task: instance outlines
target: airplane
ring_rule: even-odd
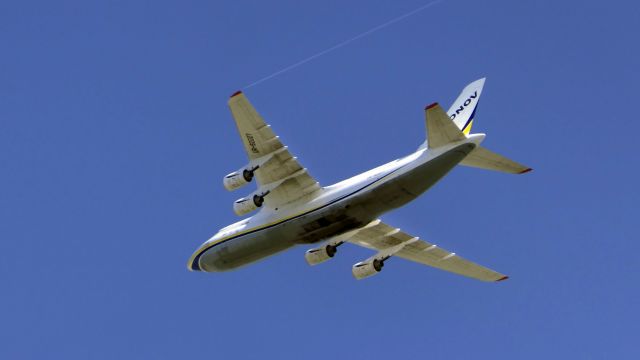
[[[437,102],[425,107],[426,123],[426,140],[413,153],[332,185],[322,187],[298,161],[264,121],[241,91],[234,93],[228,103],[249,159],[249,163],[224,177],[223,184],[228,191],[236,190],[256,180],[258,190],[234,202],[233,209],[239,217],[258,210],[255,215],[225,227],[200,246],[189,258],[187,266],[190,271],[217,272],[227,271],[252,263],[301,244],[322,244],[304,253],[308,265],[317,265],[335,257],[338,247],[346,243],[358,245],[375,251],[374,255],[353,265],[352,274],[358,280],[378,274],[389,257],[398,257],[482,281],[503,281],[508,276],[462,258],[456,254],[385,223],[378,218],[387,212],[400,207],[415,199],[435,184],[457,165],[473,167],[515,174],[530,172],[531,168],[508,159],[481,146],[486,134],[470,133],[485,80],[481,78],[466,86],[447,113]]]

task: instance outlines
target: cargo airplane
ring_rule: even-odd
[[[228,102],[249,160],[248,164],[223,178],[223,185],[229,191],[238,189],[255,180],[258,190],[232,204],[235,212],[239,217],[257,210],[255,215],[223,228],[194,252],[186,264],[191,271],[219,272],[238,268],[300,244],[322,244],[306,252],[305,257],[308,264],[315,265],[335,257],[339,246],[349,242],[376,251],[372,256],[353,265],[352,274],[358,280],[381,272],[387,258],[398,257],[483,281],[499,281],[509,278],[503,274],[474,263],[436,245],[418,238],[380,220],[382,214],[402,206],[418,197],[442,178],[457,165],[474,167],[516,174],[528,172],[530,168],[481,147],[485,134],[470,132],[485,79],[480,79],[466,86],[447,113],[437,102],[426,107],[426,141],[411,154],[330,186],[321,186],[296,159],[241,92],[234,93]]]

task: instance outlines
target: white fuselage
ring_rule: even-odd
[[[189,260],[188,267],[193,270],[212,272],[230,270],[251,263],[289,248],[297,244],[307,244],[322,241],[363,226],[379,217],[384,213],[410,202],[431,187],[469,154],[484,138],[484,134],[474,134],[463,140],[434,149],[423,147],[413,153],[333,185],[322,188],[318,195],[277,209],[265,207],[255,215],[224,228],[203,244],[195,251]]]

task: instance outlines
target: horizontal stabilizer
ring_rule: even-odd
[[[493,152],[481,146],[477,146],[468,156],[459,163],[461,165],[503,172],[515,174],[521,174],[532,170],[533,169],[509,159],[503,156]]]
[[[428,148],[435,148],[443,146],[456,141],[463,140],[467,137],[464,134],[456,125],[437,102],[426,107],[425,110],[427,133],[427,144]]]

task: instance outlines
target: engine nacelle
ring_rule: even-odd
[[[251,198],[242,198],[237,200],[236,200],[233,205],[233,209],[236,215],[241,216],[251,212],[257,209],[257,207],[254,203]]]
[[[246,167],[231,173],[227,175],[223,178],[223,184],[226,190],[231,191],[238,189],[242,187],[251,182],[254,176],[254,172],[258,167],[251,169],[247,169]]]
[[[354,277],[359,280],[372,276],[380,272],[384,265],[384,260],[376,259],[357,263],[352,267],[352,272]]]
[[[337,246],[329,244],[322,247],[308,250],[305,254],[305,259],[309,265],[316,265],[326,261],[335,256],[337,250]]]
[[[252,196],[239,199],[234,202],[233,207],[234,212],[239,216],[242,216],[255,210],[263,205],[264,201],[264,197],[268,192],[262,195],[255,194]]]

